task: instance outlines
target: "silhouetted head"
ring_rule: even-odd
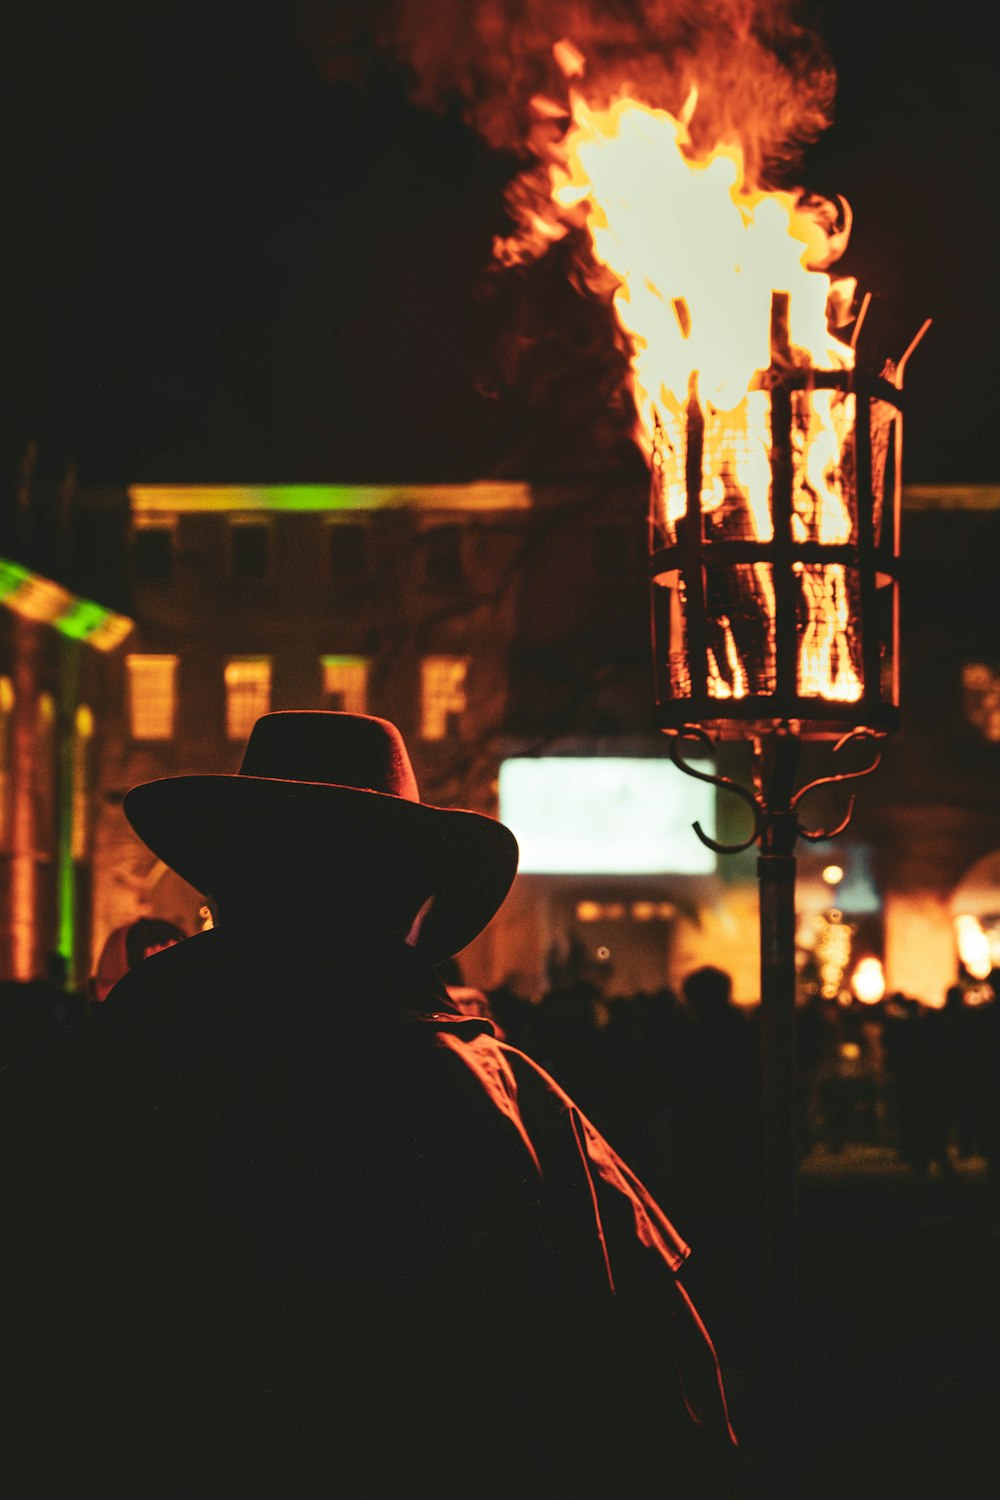
[[[186,935],[180,927],[166,919],[151,917],[139,918],[129,926],[125,934],[125,954],[127,966],[130,970],[148,956],[183,941]]]
[[[238,773],[168,777],[130,789],[124,800],[125,815],[149,848],[193,887],[217,901],[221,928],[238,928],[250,939],[285,932],[296,946],[356,946],[374,941],[415,946],[432,965],[460,951],[482,931],[504,900],[516,873],[518,850],[513,833],[494,818],[471,810],[438,807],[422,801],[405,743],[397,727],[384,719],[342,712],[300,711],[265,714],[254,724]]]
[[[714,966],[707,965],[696,969],[686,976],[682,984],[682,993],[685,1002],[698,1019],[711,1020],[726,1013],[731,1000],[732,982],[728,973]]]

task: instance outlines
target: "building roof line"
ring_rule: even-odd
[[[533,489],[529,483],[485,480],[467,483],[367,485],[310,484],[266,485],[135,484],[127,487],[131,513],[149,517],[187,513],[267,513],[300,512],[328,513],[408,509],[427,512],[457,511],[466,512],[519,511],[534,508]],[[1000,485],[964,483],[960,484],[903,484],[903,507],[908,510],[1000,511]]]
[[[903,508],[909,510],[952,510],[985,511],[1000,510],[1000,485],[978,484],[903,484]]]
[[[302,512],[370,511],[388,509],[484,511],[521,510],[531,508],[531,489],[526,483],[481,481],[467,484],[367,485],[132,485],[127,489],[132,512],[138,514],[202,512]]]

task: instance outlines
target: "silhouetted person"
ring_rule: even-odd
[[[1000,977],[995,970],[991,977],[991,987],[994,997],[976,1009],[971,1018],[972,1032],[971,1041],[977,1146],[986,1163],[990,1193],[994,1204],[1000,1207],[1000,1001],[997,987]]]
[[[911,1115],[906,1137],[906,1156],[919,1177],[928,1178],[936,1173],[939,1179],[950,1182],[955,1175],[951,1154],[959,1112],[963,1072],[964,1033],[961,986],[953,985],[946,992],[944,1007],[938,1008],[925,1007],[917,1017],[908,1062]]]
[[[86,1001],[69,983],[69,967],[65,955],[56,950],[46,955],[43,972],[25,980],[8,980],[0,983],[0,1067],[33,1050],[55,1032],[83,1017],[86,1009]]]
[[[530,1053],[546,1069],[554,1072],[592,1114],[603,1097],[603,1071],[595,1008],[600,991],[592,981],[582,974],[578,977],[566,977],[546,990],[532,1014],[530,1028]]]
[[[103,943],[90,984],[90,998],[98,1002],[105,1002],[116,984],[131,969],[146,958],[184,940],[186,933],[174,923],[162,918],[140,917],[113,929]]]
[[[529,997],[522,993],[514,978],[508,976],[498,985],[490,988],[488,995],[491,1011],[507,1042],[524,1051],[528,1042],[534,1007]]]
[[[557,1497],[668,1492],[714,1500],[732,1495],[734,1449],[715,1352],[678,1276],[689,1250],[657,1203],[572,1099],[528,1057],[498,1040],[488,1019],[460,1015],[435,970],[484,930],[506,897],[518,864],[515,837],[493,817],[421,803],[405,746],[393,724],[363,715],[274,712],[256,722],[238,774],[181,776],[142,785],[125,795],[125,815],[153,852],[214,903],[218,926],[143,961],[120,982],[106,1024],[72,1031],[45,1067],[16,1071],[0,1094],[1,1137],[25,1146],[3,1160],[5,1309],[5,1358],[21,1393],[15,1422],[8,1397],[4,1460],[14,1472],[24,1443],[40,1493],[57,1473],[98,1480],[102,1494],[213,1496],[242,1493],[366,1496]],[[72,1396],[52,1443],[52,1370]]]
[[[744,1011],[732,1002],[730,974],[710,964],[691,971],[682,982],[682,1022],[677,1031],[678,1057],[675,1075],[675,1100],[672,1114],[671,1179],[694,1224],[713,1232],[735,1215],[751,1213],[759,1185],[759,1071],[756,1027]]]
[[[37,981],[8,980],[0,982],[0,1069],[33,1052],[52,1035],[55,1025],[50,1009],[39,997]]]
[[[823,1073],[828,1060],[830,1025],[828,1014],[832,1004],[813,992],[804,996],[795,1009],[795,1039],[796,1148],[800,1158],[806,1157],[822,1136],[823,1114],[821,1104]]]
[[[70,977],[70,965],[66,955],[56,949],[47,954],[43,973],[31,982],[36,998],[47,1009],[56,1028],[70,1024],[85,1014],[85,999],[72,985]]]

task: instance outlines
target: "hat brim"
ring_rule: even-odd
[[[136,786],[126,793],[123,808],[130,825],[152,852],[200,893],[214,897],[255,869],[268,878],[283,873],[287,883],[324,881],[360,879],[365,873],[390,872],[435,896],[421,933],[420,949],[434,963],[459,952],[484,930],[506,898],[517,871],[518,847],[513,833],[496,819],[465,809],[441,808],[384,793],[345,786],[239,775],[172,776]]]

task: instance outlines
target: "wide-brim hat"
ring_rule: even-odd
[[[329,710],[266,713],[253,726],[238,773],[171,776],[135,786],[124,795],[124,812],[133,829],[156,856],[202,894],[216,896],[254,881],[296,889],[370,885],[383,878],[388,889],[412,889],[435,897],[420,935],[419,951],[435,963],[460,951],[483,931],[503,903],[516,875],[519,848],[512,832],[491,815],[421,802],[412,763],[399,729],[387,719]]]

